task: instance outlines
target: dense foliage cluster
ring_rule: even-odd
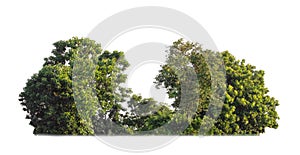
[[[212,54],[218,57],[219,53],[208,50],[203,50],[200,45],[195,43],[185,42],[178,40],[170,47],[176,49],[187,57],[188,57],[197,74],[199,81],[200,89],[199,93],[200,97],[197,111],[189,127],[184,132],[184,134],[197,134],[220,135],[243,134],[256,134],[263,133],[266,127],[277,128],[278,126],[276,121],[279,117],[275,109],[279,105],[276,99],[267,95],[268,90],[264,85],[264,71],[260,70],[256,70],[255,66],[249,64],[245,64],[245,60],[236,60],[234,56],[227,51],[220,53],[225,67],[226,75],[226,90],[224,93],[225,96],[222,110],[216,121],[211,122],[215,125],[206,133],[200,133],[200,125],[205,126],[203,123],[209,123],[212,121],[207,121],[214,117],[207,115],[211,94],[211,87],[210,87],[212,80],[208,66],[210,62],[205,60],[205,55],[210,55]],[[162,67],[159,74],[156,79],[159,85],[163,84],[168,90],[168,94],[172,97],[174,96],[176,99],[173,105],[175,108],[178,104],[180,99],[180,83],[167,64]],[[220,63],[217,61],[213,61],[213,63]]]
[[[19,99],[27,114],[26,118],[30,119],[30,123],[34,128],[34,134],[86,135],[103,134],[109,135],[124,134],[142,134],[145,130],[149,134],[214,135],[249,134],[259,134],[264,132],[266,127],[277,129],[278,125],[276,121],[279,117],[275,109],[279,105],[276,99],[267,95],[268,90],[264,85],[264,71],[258,70],[253,66],[237,59],[227,51],[220,53],[208,50],[203,50],[198,43],[185,42],[181,39],[173,43],[168,50],[167,63],[162,66],[154,82],[157,86],[166,88],[168,97],[175,100],[173,104],[159,103],[151,98],[143,98],[139,95],[133,94],[130,88],[120,86],[126,81],[126,75],[122,73],[129,65],[124,56],[123,52],[115,51],[111,52],[102,50],[100,45],[89,39],[75,37],[69,40],[54,43],[53,55],[45,59],[44,67],[29,79]],[[197,84],[189,83],[188,78],[174,69],[174,64],[188,75],[196,74]],[[222,79],[222,74],[210,71],[212,67],[217,68],[222,65],[224,66],[225,80]],[[166,124],[170,125],[166,128],[160,128]],[[181,106],[188,103],[189,107]],[[201,132],[207,125],[208,129]],[[213,58],[220,58],[221,62]],[[86,77],[92,77],[89,79],[83,79]],[[186,125],[184,129],[179,128]],[[95,98],[91,93],[95,93]],[[91,74],[92,76],[85,76]]]

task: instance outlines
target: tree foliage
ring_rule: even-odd
[[[102,52],[101,46],[93,41],[88,39],[74,37],[72,39],[64,41],[59,41],[53,44],[56,48],[51,51],[53,55],[45,59],[43,67],[38,74],[34,74],[28,81],[24,90],[20,95],[20,100],[27,114],[26,118],[31,120],[30,123],[34,128],[34,134],[60,134],[87,135],[94,134],[100,130],[96,128],[100,126],[95,123],[99,119],[103,118],[108,119],[117,119],[119,110],[121,106],[117,104],[123,96],[131,91],[116,85],[126,79],[120,71],[128,66],[127,61],[123,60],[124,54],[115,50],[112,54],[107,51]],[[94,101],[90,94],[83,92],[95,86],[96,95],[100,101]],[[89,60],[91,56],[96,57],[97,61],[94,72],[88,69],[93,69],[92,65],[88,63],[85,59]],[[92,79],[81,79],[90,76],[84,76],[95,72]],[[119,94],[113,94],[113,90],[119,88]],[[74,100],[74,93],[76,93],[76,99],[78,103]],[[72,71],[76,71],[76,76],[73,75]],[[113,80],[118,81],[113,85]],[[108,114],[110,118],[105,118]],[[86,93],[82,95],[77,93]],[[101,130],[105,135],[107,131],[104,132]],[[118,68],[114,66],[119,65]],[[74,92],[76,90],[79,92]]]
[[[74,38],[69,40],[55,42],[51,57],[46,58],[42,69],[30,78],[20,95],[21,104],[27,113],[26,117],[34,128],[34,134],[88,135],[99,134],[111,135],[120,134],[139,134],[145,131],[154,131],[148,134],[191,135],[203,134],[208,135],[255,134],[263,133],[266,127],[273,128],[279,127],[276,121],[279,117],[275,109],[279,105],[276,99],[267,95],[268,90],[264,85],[264,71],[256,70],[255,66],[245,63],[244,59],[240,61],[227,51],[221,53],[202,49],[198,43],[185,42],[181,39],[173,43],[168,50],[167,63],[162,66],[154,82],[157,86],[166,88],[169,98],[174,100],[174,104],[159,103],[151,98],[143,98],[139,95],[133,94],[130,88],[121,87],[128,77],[122,73],[129,65],[124,56],[124,52],[114,51],[102,51],[100,44],[86,38]],[[221,72],[212,72],[212,68],[216,71],[223,64],[226,76],[223,82]],[[194,73],[196,84],[191,82]],[[184,129],[179,128],[188,122]],[[168,124],[168,128],[159,128]]]
[[[25,107],[23,109],[28,112],[26,118],[31,120],[30,123],[34,128],[33,134],[60,134],[83,135],[93,134],[94,132],[90,128],[88,122],[80,117],[77,111],[73,96],[72,83],[72,69],[71,71],[73,53],[79,46],[84,39],[73,38],[73,39],[66,41],[59,41],[54,43],[55,49],[51,52],[55,55],[45,59],[45,62],[42,69],[38,73],[33,75],[28,81],[24,90],[20,95],[21,104]]]
[[[256,69],[254,65],[246,64],[244,58],[242,61],[238,60],[231,54],[227,51],[220,53],[223,60],[226,72],[226,87],[225,98],[222,110],[216,121],[213,121],[209,115],[207,115],[209,101],[211,97],[211,75],[208,66],[210,60],[205,60],[204,54],[217,54],[219,53],[208,50],[203,50],[199,44],[188,42],[183,42],[183,40],[178,40],[171,46],[171,50],[175,48],[187,57],[188,57],[197,74],[200,86],[199,97],[200,95],[197,111],[190,125],[182,134],[199,134],[200,126],[205,126],[205,123],[212,123],[215,125],[206,133],[201,134],[216,135],[247,134],[256,134],[263,133],[266,127],[273,128],[279,127],[276,121],[279,117],[275,109],[279,105],[276,99],[267,95],[268,90],[264,85],[264,71]],[[159,74],[156,78],[157,83],[164,86],[168,91],[169,97],[176,97],[175,103],[171,106],[177,107],[181,96],[180,82],[167,64],[162,67]],[[219,62],[213,61],[215,63]]]

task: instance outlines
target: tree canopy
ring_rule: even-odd
[[[168,48],[166,64],[162,66],[154,81],[157,87],[166,87],[168,97],[175,100],[173,104],[159,103],[151,98],[145,98],[133,93],[131,89],[121,86],[126,80],[127,76],[123,73],[130,64],[126,60],[123,52],[117,51],[110,52],[102,50],[100,45],[90,39],[74,37],[68,40],[55,42],[51,57],[46,58],[41,70],[29,79],[20,95],[20,99],[23,110],[27,112],[26,118],[30,119],[30,123],[34,128],[33,134],[85,135],[103,134],[107,135],[130,134],[189,135],[206,135],[259,134],[265,132],[265,128],[277,128],[279,117],[275,109],[279,104],[275,98],[268,95],[268,90],[264,84],[264,71],[257,70],[255,66],[248,64],[244,60],[238,60],[227,51],[219,52],[203,49],[198,43],[184,42],[181,38]]]
[[[170,49],[176,49],[187,57],[195,69],[199,80],[200,90],[200,97],[196,114],[191,122],[190,126],[182,133],[187,134],[204,134],[211,135],[256,134],[263,133],[266,127],[273,128],[279,127],[276,121],[279,117],[275,109],[279,105],[276,99],[267,95],[268,91],[264,84],[264,71],[260,70],[256,70],[255,66],[245,63],[245,60],[237,60],[233,55],[226,51],[220,53],[209,50],[203,50],[198,43],[184,42],[181,40],[176,41]],[[207,115],[210,97],[211,98],[211,89],[212,78],[208,66],[211,60],[205,60],[205,55],[212,55],[216,55],[215,57],[221,56],[225,67],[226,75],[226,90],[224,93],[225,96],[221,112],[217,119],[212,121],[213,125],[206,134],[199,131],[201,125],[206,126],[202,123],[210,123],[209,119],[214,117]],[[164,85],[168,90],[169,96],[177,98],[176,99],[172,107],[177,107],[180,99],[180,82],[177,81],[174,74],[167,64],[163,66],[159,74],[156,79],[159,85]],[[217,61],[211,61],[214,63],[220,63]]]

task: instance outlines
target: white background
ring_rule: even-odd
[[[33,128],[29,126],[18,100],[18,96],[30,76],[41,68],[44,58],[49,56],[51,51],[53,42],[63,39],[68,39],[73,36],[85,37],[100,21],[122,10],[140,6],[152,5],[169,7],[183,12],[198,21],[210,34],[220,51],[228,50],[239,58],[245,58],[247,62],[257,66],[256,68],[266,70],[265,82],[270,91],[270,95],[274,96],[280,101],[280,105],[277,109],[280,115],[279,126],[278,130],[269,130],[264,134],[258,137],[207,137],[203,138],[191,137],[181,137],[170,145],[146,154],[175,154],[185,154],[194,152],[198,154],[204,153],[223,154],[270,154],[274,153],[283,154],[299,154],[299,131],[299,82],[299,67],[300,15],[300,5],[295,1],[258,1],[252,0],[247,2],[235,1],[217,1],[213,0],[205,1],[191,1],[187,0],[181,1],[152,0],[88,1],[69,1],[53,0],[45,2],[28,0],[24,1],[0,1],[0,33],[1,55],[0,59],[1,75],[0,85],[1,103],[0,113],[1,125],[0,130],[1,154],[13,154],[17,153],[26,154],[91,154],[124,153],[107,146],[92,137],[44,137],[32,135]],[[126,152],[123,154],[131,154]]]

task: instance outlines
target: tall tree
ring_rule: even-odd
[[[169,57],[172,57],[172,51],[176,50],[189,59],[196,72],[199,82],[199,101],[197,105],[197,111],[193,118],[190,125],[182,134],[195,134],[221,135],[242,134],[256,134],[263,133],[266,127],[273,128],[277,128],[278,124],[276,121],[279,117],[275,109],[279,105],[276,99],[267,95],[268,91],[264,84],[264,71],[260,70],[256,70],[255,66],[245,63],[245,60],[236,60],[234,56],[227,51],[220,53],[208,50],[203,50],[198,43],[184,42],[181,38],[171,46],[169,52]],[[217,58],[220,54],[224,63],[226,74],[226,88],[224,104],[220,115],[215,122],[213,115],[207,114],[209,111],[209,104],[212,97],[212,74],[209,69],[209,62],[218,63],[220,62],[205,59],[205,55],[215,55]],[[159,85],[163,85],[168,90],[169,98],[175,98],[175,102],[171,105],[175,108],[177,108],[180,102],[182,92],[181,91],[181,82],[170,66],[167,64],[162,66],[158,76],[156,78],[156,83]],[[206,122],[213,124],[211,129],[204,133],[200,131],[201,127],[206,126]],[[214,109],[209,112],[214,112]],[[192,91],[189,93],[196,93]]]
[[[20,100],[27,114],[26,118],[31,120],[30,123],[34,128],[34,134],[66,134],[79,135],[102,134],[106,134],[110,133],[107,122],[113,123],[120,122],[120,111],[124,110],[119,103],[125,99],[132,90],[125,88],[118,85],[126,80],[126,75],[121,73],[128,66],[128,62],[124,58],[124,53],[116,51],[111,53],[107,51],[102,52],[101,46],[94,41],[86,38],[79,38],[75,37],[69,40],[61,41],[54,43],[55,48],[51,51],[53,55],[45,59],[43,67],[38,74],[34,74],[28,81],[24,90],[20,95]]]
[[[88,39],[80,39],[76,37],[66,41],[59,41],[53,44],[55,47],[52,51],[53,55],[48,58],[45,58],[45,62],[42,69],[40,70],[38,74],[34,74],[28,81],[24,90],[20,95],[21,104],[25,107],[23,108],[27,113],[26,118],[31,120],[30,123],[34,128],[33,134],[61,134],[84,135],[94,134],[91,122],[82,118],[79,114],[74,99],[74,94],[72,88],[72,70],[76,56],[81,48],[92,48],[94,53],[100,54],[101,50],[100,45],[96,44],[95,42]]]

